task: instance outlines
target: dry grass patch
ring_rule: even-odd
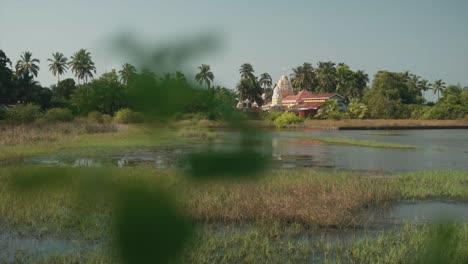
[[[184,199],[187,208],[194,218],[208,222],[217,221],[226,222],[233,221],[237,222],[265,220],[273,220],[299,222],[324,226],[346,226],[358,224],[359,220],[357,214],[360,210],[372,204],[382,203],[391,199],[391,192],[383,186],[376,185],[373,181],[383,181],[383,179],[372,179],[346,173],[333,175],[312,171],[288,172],[282,171],[268,175],[256,182],[228,184],[224,183],[201,184],[195,188],[184,190],[187,195]]]
[[[0,145],[15,145],[26,144],[45,143],[68,139],[72,139],[84,134],[109,133],[118,132],[119,127],[113,124],[105,124],[82,122],[69,122],[67,123],[25,124],[23,125],[0,125]]]

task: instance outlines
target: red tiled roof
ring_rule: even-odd
[[[326,103],[322,102],[310,102],[308,103],[304,103],[294,106],[294,108],[299,109],[317,109],[324,105]]]
[[[283,97],[283,101],[292,101],[296,102],[301,101],[307,99],[328,99],[338,94],[334,93],[325,93],[315,94],[303,89],[298,94],[285,97],[284,99]]]
[[[304,89],[299,92],[299,93],[295,95],[291,95],[284,98],[283,97],[283,101],[297,101],[301,99],[308,98],[310,98],[314,95],[308,91]]]
[[[313,94],[313,97],[311,98],[315,99],[319,99],[324,98],[328,99],[338,94],[336,93],[321,93],[319,94]]]

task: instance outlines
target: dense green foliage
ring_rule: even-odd
[[[343,111],[338,107],[338,101],[336,100],[327,100],[325,104],[319,111],[319,113],[315,116],[316,118],[325,119],[339,119],[343,117],[344,115]]]
[[[296,125],[301,123],[304,121],[303,118],[300,117],[293,113],[289,112],[284,112],[276,118],[273,122],[274,123],[276,127],[281,128],[279,127],[284,127],[290,125]]]
[[[348,117],[352,119],[362,119],[366,117],[367,115],[368,110],[367,106],[363,103],[362,103],[358,100],[360,99],[355,98],[351,99],[346,111],[347,118]]]
[[[6,113],[6,120],[13,123],[30,123],[34,121],[40,116],[42,115],[41,108],[37,105],[33,105],[35,104],[27,103],[29,104],[25,104],[15,105],[16,106],[10,108]]]
[[[71,100],[78,113],[87,113],[91,111],[98,111],[104,114],[112,114],[122,108],[126,107],[128,104],[124,85],[119,82],[119,78],[115,70],[104,74],[98,79],[96,79],[89,83],[80,86],[73,92]]]
[[[426,109],[422,117],[424,119],[454,119],[463,118],[468,115],[468,89],[463,89],[459,86],[449,86],[442,92],[443,96],[438,102],[435,106]]]
[[[68,109],[64,108],[51,108],[53,109],[49,109],[43,116],[44,120],[51,122],[56,122],[58,121],[63,122],[67,122],[73,120],[74,117],[72,111]]]

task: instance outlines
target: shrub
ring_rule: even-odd
[[[142,121],[142,119],[141,114],[138,113],[131,110],[131,109],[126,108],[120,110],[115,114],[114,121],[118,123],[125,124],[134,123],[138,123]]]
[[[64,108],[54,108],[47,111],[44,116],[44,119],[49,122],[58,122],[56,121],[63,122],[68,122],[74,119],[72,112],[71,111],[71,110]]]
[[[283,114],[283,112],[281,111],[263,111],[260,113],[260,117],[264,120],[268,122],[274,123],[274,122],[277,118]]]
[[[319,111],[315,118],[324,119],[337,119],[335,120],[341,119],[344,115],[344,114],[340,109],[337,100],[327,100],[324,105]],[[367,108],[366,111],[367,113]]]
[[[87,120],[88,122],[97,123],[103,123],[103,117],[102,113],[95,111],[91,111],[93,112],[89,112],[87,116]]]
[[[350,118],[355,119],[362,119],[365,117],[366,117],[368,110],[367,106],[363,103],[360,102],[359,99],[353,99],[355,98],[351,99],[347,109],[346,111],[346,115]]]
[[[8,109],[6,112],[5,116],[7,121],[14,123],[30,123],[34,121],[42,115],[41,111],[40,106],[28,103],[29,104],[21,105],[17,105]]]
[[[289,112],[284,112],[277,118],[274,121],[275,126],[279,128],[279,127],[283,127],[288,125],[299,124],[303,122],[303,118],[300,117],[293,113]]]
[[[102,116],[102,123],[103,123],[107,124],[112,122],[113,121],[113,117],[111,115],[105,114],[103,115]]]

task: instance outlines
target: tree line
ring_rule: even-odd
[[[425,119],[451,119],[462,118],[468,115],[468,87],[463,87],[459,84],[453,85],[447,85],[443,80],[439,79],[431,83],[426,79],[408,71],[402,72],[393,72],[384,70],[377,72],[370,85],[368,75],[362,70],[354,71],[344,63],[329,62],[318,62],[316,67],[306,62],[292,69],[290,76],[291,83],[295,93],[303,89],[316,93],[338,93],[344,97],[350,108],[347,113],[340,113],[332,102],[328,103],[323,114],[317,117],[330,118],[350,117],[355,118],[402,118]],[[239,74],[241,78],[237,86],[237,93],[240,99],[248,99],[252,102],[255,101],[260,104],[264,103],[261,94],[265,94],[264,98],[268,101],[273,94],[272,79],[268,73],[264,73],[257,77],[251,64],[246,63],[240,66]],[[439,99],[436,103],[428,102],[423,95],[430,90]]]
[[[110,115],[122,108],[138,106],[130,101],[132,91],[136,85],[135,79],[148,78],[162,82],[175,80],[183,86],[194,86],[182,72],[176,72],[157,75],[143,68],[139,73],[136,67],[128,63],[123,64],[121,69],[108,72],[95,79],[96,67],[90,52],[85,49],[81,49],[68,58],[59,52],[54,52],[48,60],[49,71],[57,78],[57,83],[48,88],[42,86],[35,80],[40,70],[39,66],[40,60],[34,57],[31,52],[23,52],[14,66],[4,52],[0,49],[0,103],[8,104],[23,103],[31,103],[39,105],[44,109],[60,107],[72,109],[76,115],[96,110]],[[353,106],[363,109],[365,113],[357,116],[375,118],[458,118],[468,114],[467,88],[459,85],[448,85],[442,80],[430,81],[407,71],[402,72],[379,71],[369,85],[369,76],[362,70],[353,70],[346,64],[329,62],[318,62],[316,66],[306,62],[292,69],[290,76],[291,83],[295,92],[305,89],[317,93],[339,93]],[[215,77],[209,65],[203,64],[199,66],[194,80],[207,91],[194,97],[183,111],[206,112],[214,118],[216,111],[211,112],[210,103],[220,108],[234,107],[238,100],[249,100],[262,105],[271,99],[274,87],[272,77],[266,72],[257,77],[251,63],[243,63],[239,69],[240,80],[234,89],[212,85]],[[436,104],[426,101],[423,94],[431,89],[439,99]],[[61,76],[70,70],[74,75],[77,82],[72,78],[61,80]],[[214,98],[221,102],[214,102]]]

